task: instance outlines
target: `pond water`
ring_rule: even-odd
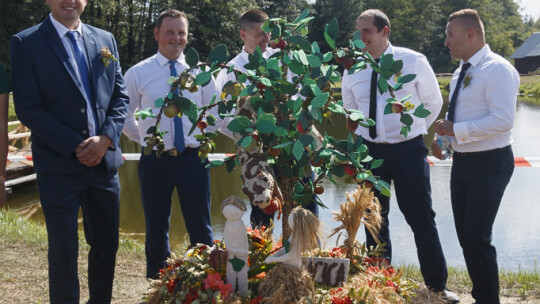
[[[497,249],[499,266],[507,270],[526,269],[538,269],[537,263],[540,257],[540,201],[536,187],[540,185],[540,168],[516,167],[514,174],[506,190],[494,227],[493,242]],[[450,167],[432,166],[431,171],[432,197],[439,234],[448,265],[466,267],[454,228],[449,189]],[[141,203],[136,161],[128,161],[120,169],[121,192],[120,223],[121,234],[144,240],[144,218]],[[519,98],[513,136],[514,140],[513,149],[516,157],[540,157],[540,105],[525,98]],[[230,195],[243,196],[239,169],[228,174],[224,167],[211,169],[212,221],[215,238],[221,238],[224,230],[225,220],[219,209],[220,202]],[[398,209],[396,201],[392,197],[389,217],[395,264],[418,264],[412,233]],[[339,204],[345,202],[345,192],[351,193],[356,189],[355,185],[343,185],[339,188],[329,182],[324,182],[325,191],[320,197],[329,209],[320,209],[320,216],[328,233],[339,224],[333,221],[332,210],[339,210]],[[36,186],[32,184],[17,188],[8,197],[8,203],[13,209],[37,203],[39,199]],[[173,194],[173,201],[170,236],[173,248],[182,243],[186,236],[186,229],[182,219],[178,200]],[[346,130],[342,121],[336,121],[333,125],[324,127],[327,132],[337,138],[345,138]],[[224,138],[218,141],[219,152],[231,152],[234,148],[232,141]],[[122,138],[122,148],[125,153],[139,152],[139,146]],[[277,221],[274,234],[277,238],[281,232],[281,221]],[[38,212],[31,218],[43,222],[43,215]],[[334,246],[336,241],[335,237],[326,241],[326,246]],[[433,137],[432,132],[424,138],[429,144]],[[358,240],[364,241],[364,233],[360,230]],[[249,223],[249,210],[244,217],[244,222]]]

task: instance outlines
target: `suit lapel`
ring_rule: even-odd
[[[91,76],[92,85],[93,91],[95,98],[95,102],[97,105],[98,93],[97,95],[98,89],[97,91],[99,77],[97,76],[101,74],[99,71],[100,67],[98,64],[98,60],[100,63],[98,51],[97,41],[95,37],[88,27],[84,24],[82,24],[82,28],[83,38],[85,44],[86,52],[89,64],[89,72]]]
[[[73,64],[69,57],[67,52],[55,28],[50,20],[50,16],[48,16],[44,22],[42,28],[46,38],[46,40],[49,45],[53,50],[81,93],[84,97],[84,89],[82,84],[79,80],[78,76],[76,73],[76,69]]]

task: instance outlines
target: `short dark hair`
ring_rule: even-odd
[[[257,9],[252,9],[243,13],[240,19],[240,29],[246,30],[246,27],[248,27],[254,24],[263,23],[267,20],[269,19],[268,15],[265,13]]]
[[[381,11],[377,9],[370,9],[365,11],[360,14],[357,20],[366,17],[373,17],[373,24],[377,29],[378,32],[381,32],[385,26],[388,27],[389,31],[388,33],[388,37],[390,36],[390,32],[391,26],[390,21],[386,14]]]
[[[455,19],[459,18],[462,22],[466,29],[473,29],[483,35],[484,33],[484,27],[480,17],[477,11],[473,9],[462,9],[451,14],[448,19],[448,23]]]
[[[189,22],[185,13],[181,11],[174,9],[169,9],[165,11],[164,11],[157,17],[156,22],[156,27],[159,29],[161,26],[164,18],[168,17],[175,18],[184,18],[186,22],[186,23],[189,27]]]

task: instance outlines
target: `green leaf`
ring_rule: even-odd
[[[267,120],[263,119],[264,120],[258,120],[255,125],[255,126],[261,133],[266,134],[271,133],[275,131],[277,127],[276,126],[271,120]]]
[[[237,77],[238,83],[240,83],[241,84],[246,82],[247,80],[247,75],[242,73],[243,74],[241,74]]]
[[[293,155],[298,162],[302,157],[304,154],[304,147],[301,141],[296,141],[293,146]]]
[[[173,100],[174,94],[173,96],[173,92],[169,92],[167,95],[167,99],[172,100]]]
[[[424,107],[424,104],[422,104],[416,108],[413,114],[415,116],[420,118],[424,118],[430,115],[432,113]]]
[[[298,50],[293,53],[293,58],[300,62],[305,66],[309,65],[309,63],[306,54],[303,50]]]
[[[209,53],[208,60],[210,62],[214,62],[217,64],[228,61],[227,50],[227,48],[225,44],[221,44],[217,46]]]
[[[329,110],[334,113],[346,114],[346,112],[342,106],[336,103],[331,102],[328,107]]]
[[[296,36],[292,36],[289,38],[291,43],[296,44],[302,49],[308,51],[312,50],[311,49],[311,45],[304,37],[295,35]]]
[[[154,103],[154,106],[157,108],[161,108],[159,107],[163,106],[164,102],[164,98],[160,97],[161,98],[156,99]]]
[[[392,196],[391,195],[391,193],[389,189],[387,188],[382,187],[380,190],[382,194],[388,197]]]
[[[391,54],[383,54],[380,61],[380,66],[381,70],[385,71],[389,71],[391,68],[393,61],[393,55]]]
[[[384,110],[384,114],[387,115],[385,114],[389,114],[393,113],[392,110],[392,103],[387,103]]]
[[[311,46],[311,50],[312,54],[320,53],[320,49],[316,41],[314,41]]]
[[[261,83],[267,87],[271,87],[272,85],[272,83],[268,78],[262,77],[260,78],[259,79],[260,83]]]
[[[282,127],[278,127],[273,131],[274,135],[282,137],[285,136],[289,135],[288,134],[287,129],[286,129]]]
[[[179,77],[174,76],[170,76],[167,81],[168,84],[170,85],[174,84],[172,83]]]
[[[309,63],[309,66],[313,68],[317,68],[321,66],[322,64],[321,60],[317,57],[317,56],[309,54],[311,55],[307,55],[307,59]]]
[[[359,111],[354,111],[356,112],[352,112],[351,116],[350,114],[350,119],[354,121],[364,120],[365,118],[364,114],[363,113]]]
[[[381,94],[382,94],[388,90],[388,84],[387,80],[383,77],[379,77],[378,81],[377,82],[380,95]]]
[[[251,127],[251,120],[248,118],[244,116],[238,116],[232,120],[228,125],[227,127],[230,131],[239,133],[244,132],[245,128]]]
[[[307,8],[303,10],[300,14],[293,22],[293,23],[297,23],[306,18],[309,14],[309,9]]]
[[[323,62],[326,63],[330,61],[333,57],[332,53],[330,52],[328,52],[324,54],[323,57]]]
[[[250,146],[252,142],[253,138],[250,136],[244,136],[238,143],[238,145],[244,148],[246,148]]]
[[[210,82],[211,78],[211,73],[209,72],[203,72],[199,74],[198,74],[195,80],[195,85],[199,85],[204,86]]]
[[[401,60],[397,60],[396,62],[395,60],[390,69],[394,74],[395,74],[401,71],[401,70],[403,66],[403,61]]]
[[[399,76],[396,82],[404,84],[409,82],[415,79],[416,75],[417,74],[407,74],[409,75]]]
[[[194,68],[198,63],[200,61],[198,52],[193,48],[189,48],[185,54],[185,59],[186,63],[191,67],[189,68]]]
[[[402,114],[400,120],[404,125],[408,126],[412,125],[413,122],[413,118],[408,114]]]
[[[292,143],[294,142],[285,142],[287,143],[283,143],[275,146],[272,148],[279,149],[285,148],[287,147],[294,144]]]
[[[335,43],[334,41],[326,31],[325,31],[324,35],[325,39],[329,46],[333,49],[335,49]],[[327,62],[326,60],[325,62]]]
[[[320,108],[321,108],[327,103],[329,96],[329,92],[324,93],[324,94],[317,96],[312,100],[311,105],[312,106],[317,109]]]
[[[375,169],[379,167],[383,164],[383,160],[381,159],[376,159],[371,162],[371,170]]]
[[[214,126],[216,121],[216,119],[212,114],[208,114],[207,117],[207,121],[209,125]]]
[[[227,170],[228,173],[232,172],[234,170],[236,163],[234,159],[235,158],[230,158],[232,159],[227,159],[225,162],[225,163]]]
[[[147,129],[146,134],[154,134],[152,133],[156,132],[157,128],[156,130],[156,126],[151,126]]]
[[[310,135],[305,134],[301,136],[299,140],[305,148],[306,147],[310,145],[314,142],[314,138]]]
[[[331,19],[331,20],[325,27],[325,32],[334,42],[337,37],[339,32],[339,28],[338,23],[336,18],[335,17]]]
[[[356,48],[361,50],[365,48],[366,47],[364,43],[362,42],[361,37],[360,31],[356,31],[353,36],[353,43]]]
[[[299,62],[300,61],[292,60],[289,65],[289,70],[298,75],[302,75],[305,72],[306,68],[306,67]]]
[[[401,134],[405,137],[409,136],[408,135],[409,129],[407,126],[402,126],[400,131],[400,135]]]
[[[175,100],[178,100],[179,105],[183,112],[189,119],[192,123],[196,123],[198,114],[198,108],[196,104],[192,101],[184,97],[179,97],[175,94]]]

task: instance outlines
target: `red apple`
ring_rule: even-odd
[[[315,194],[319,195],[323,193],[324,191],[324,187],[322,185],[318,185],[318,187],[317,185],[314,191]]]
[[[354,121],[349,118],[347,118],[346,125],[347,129],[352,132],[355,132],[358,126],[358,122],[356,121]]]
[[[265,85],[261,83],[257,83],[257,85],[258,89],[263,90],[267,87]]]
[[[305,131],[300,121],[298,121],[297,124],[297,129],[300,133],[304,134],[305,132]]]
[[[197,127],[202,130],[204,130],[208,125],[209,124],[205,121],[200,121],[197,123]]]
[[[278,42],[276,40],[272,40],[271,42],[270,40],[270,47],[274,49],[278,47]]]
[[[272,198],[270,204],[266,207],[262,209],[265,214],[270,215],[274,213],[279,209],[279,204],[280,206],[279,200],[276,198]]]
[[[403,104],[399,102],[394,102],[392,105],[392,112],[398,114],[403,112]]]
[[[314,159],[311,160],[311,165],[314,167],[319,167],[323,164],[323,160],[321,157],[316,163]]]
[[[346,57],[343,62],[343,65],[346,70],[348,70],[356,63],[354,59],[351,57]]]
[[[351,164],[345,164],[344,167],[345,173],[351,176],[356,174],[357,172],[356,168]]]
[[[281,38],[277,44],[277,47],[283,50],[284,49],[286,48],[287,44],[288,43],[284,40],[282,39]]]
[[[276,149],[272,147],[269,148],[269,153],[270,155],[275,157],[279,155],[281,151],[281,149]]]

